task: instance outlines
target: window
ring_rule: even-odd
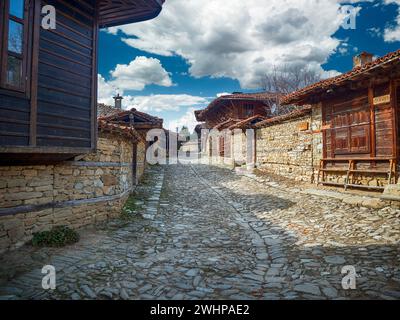
[[[332,129],[331,136],[335,154],[345,154],[368,153],[370,152],[370,115],[369,106],[365,105],[356,109],[344,110],[335,110],[332,114]]]
[[[1,23],[2,44],[1,53],[1,87],[7,89],[22,92],[26,92],[28,81],[28,66],[29,28],[29,0],[5,0],[1,5]]]

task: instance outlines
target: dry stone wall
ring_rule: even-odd
[[[257,130],[257,164],[259,169],[286,177],[298,181],[312,182],[314,177],[314,164],[318,162],[316,158],[319,155],[314,155],[314,151],[315,147],[318,143],[318,138],[313,134],[312,127],[317,125],[318,119],[314,120],[312,115],[308,115],[268,126]]]
[[[0,167],[0,253],[18,247],[31,240],[34,233],[47,230],[58,225],[66,225],[75,229],[105,220],[119,215],[122,207],[130,193],[134,184],[133,179],[132,164],[133,150],[132,141],[117,135],[101,133],[98,140],[98,152],[55,165],[37,166],[14,166]],[[140,143],[138,149],[138,176],[142,176],[144,169],[144,143]]]

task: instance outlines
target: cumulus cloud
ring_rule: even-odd
[[[160,86],[169,87],[173,86],[173,83],[168,72],[163,67],[159,59],[153,58],[149,58],[142,56],[138,56],[128,64],[118,64],[114,70],[110,71],[111,79],[107,83],[103,77],[99,78],[99,86],[101,86],[103,90],[108,91],[112,88],[119,91],[128,90],[135,90],[139,91],[144,89],[148,85],[154,84]]]
[[[103,103],[109,105],[113,105],[114,103],[113,97],[118,93],[124,96],[123,105],[123,109],[128,109],[135,108],[141,111],[148,112],[177,111],[185,107],[195,107],[193,106],[204,107],[209,103],[209,100],[203,97],[184,94],[163,94],[143,96],[124,95],[124,90],[118,90],[113,85],[108,82],[100,75],[98,75],[98,99],[99,103]]]
[[[98,77],[98,101],[99,103],[103,103],[108,105],[112,105],[114,104],[113,97],[114,96],[118,93],[116,88],[105,80],[104,77],[99,74]]]
[[[239,80],[243,88],[258,88],[263,75],[274,66],[292,64],[309,67],[323,74],[321,64],[325,63],[330,55],[335,53],[341,41],[332,36],[342,25],[344,14],[339,11],[342,3],[357,3],[357,1],[328,0],[324,1],[314,0],[231,0],[227,4],[226,0],[201,1],[195,0],[168,0],[165,4],[161,15],[156,19],[142,23],[110,28],[109,32],[116,34],[122,32],[122,40],[129,45],[148,52],[165,56],[179,55],[188,62],[190,75],[197,77],[211,76],[216,77],[227,77]]]
[[[393,42],[400,41],[400,9],[398,7],[398,15],[396,19],[396,24],[393,26],[387,27],[384,31],[384,38],[386,42]],[[400,0],[384,0],[385,5],[395,4],[400,7],[400,2]]]
[[[178,111],[182,108],[186,107],[197,106],[203,106],[208,104],[208,100],[204,98],[199,96],[195,96],[184,94],[157,94],[159,95],[139,96],[125,96],[125,108],[129,108],[133,107],[139,110],[146,112]]]
[[[171,87],[173,84],[168,72],[162,67],[160,60],[153,58],[149,58],[142,56],[137,57],[127,65],[122,64],[118,64],[115,69],[111,74],[113,78],[113,85],[122,90],[143,90],[146,85],[153,84],[166,87]]]

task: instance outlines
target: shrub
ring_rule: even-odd
[[[47,231],[34,234],[32,242],[33,246],[44,247],[62,247],[73,244],[78,242],[80,238],[79,234],[75,231],[65,226],[56,226],[51,231]]]

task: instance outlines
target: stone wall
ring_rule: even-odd
[[[144,173],[146,165],[146,143],[142,141],[140,141],[137,146],[137,179],[136,183],[138,183],[141,179]]]
[[[16,166],[0,167],[0,253],[20,246],[29,241],[36,232],[48,230],[57,225],[67,225],[75,229],[111,218],[119,215],[122,207],[133,187],[132,160],[133,150],[131,140],[117,135],[100,133],[98,141],[98,149],[96,153],[77,158],[73,161],[65,162],[56,165],[36,166]],[[144,170],[143,143],[139,148],[138,157],[143,164],[138,167],[141,176]]]
[[[272,124],[257,130],[257,165],[260,170],[276,174],[298,181],[312,182],[314,178],[315,164],[319,163],[318,154],[314,154],[314,149],[319,146],[319,137],[320,133],[313,133],[313,128],[320,128],[318,113],[318,109],[312,114]]]

